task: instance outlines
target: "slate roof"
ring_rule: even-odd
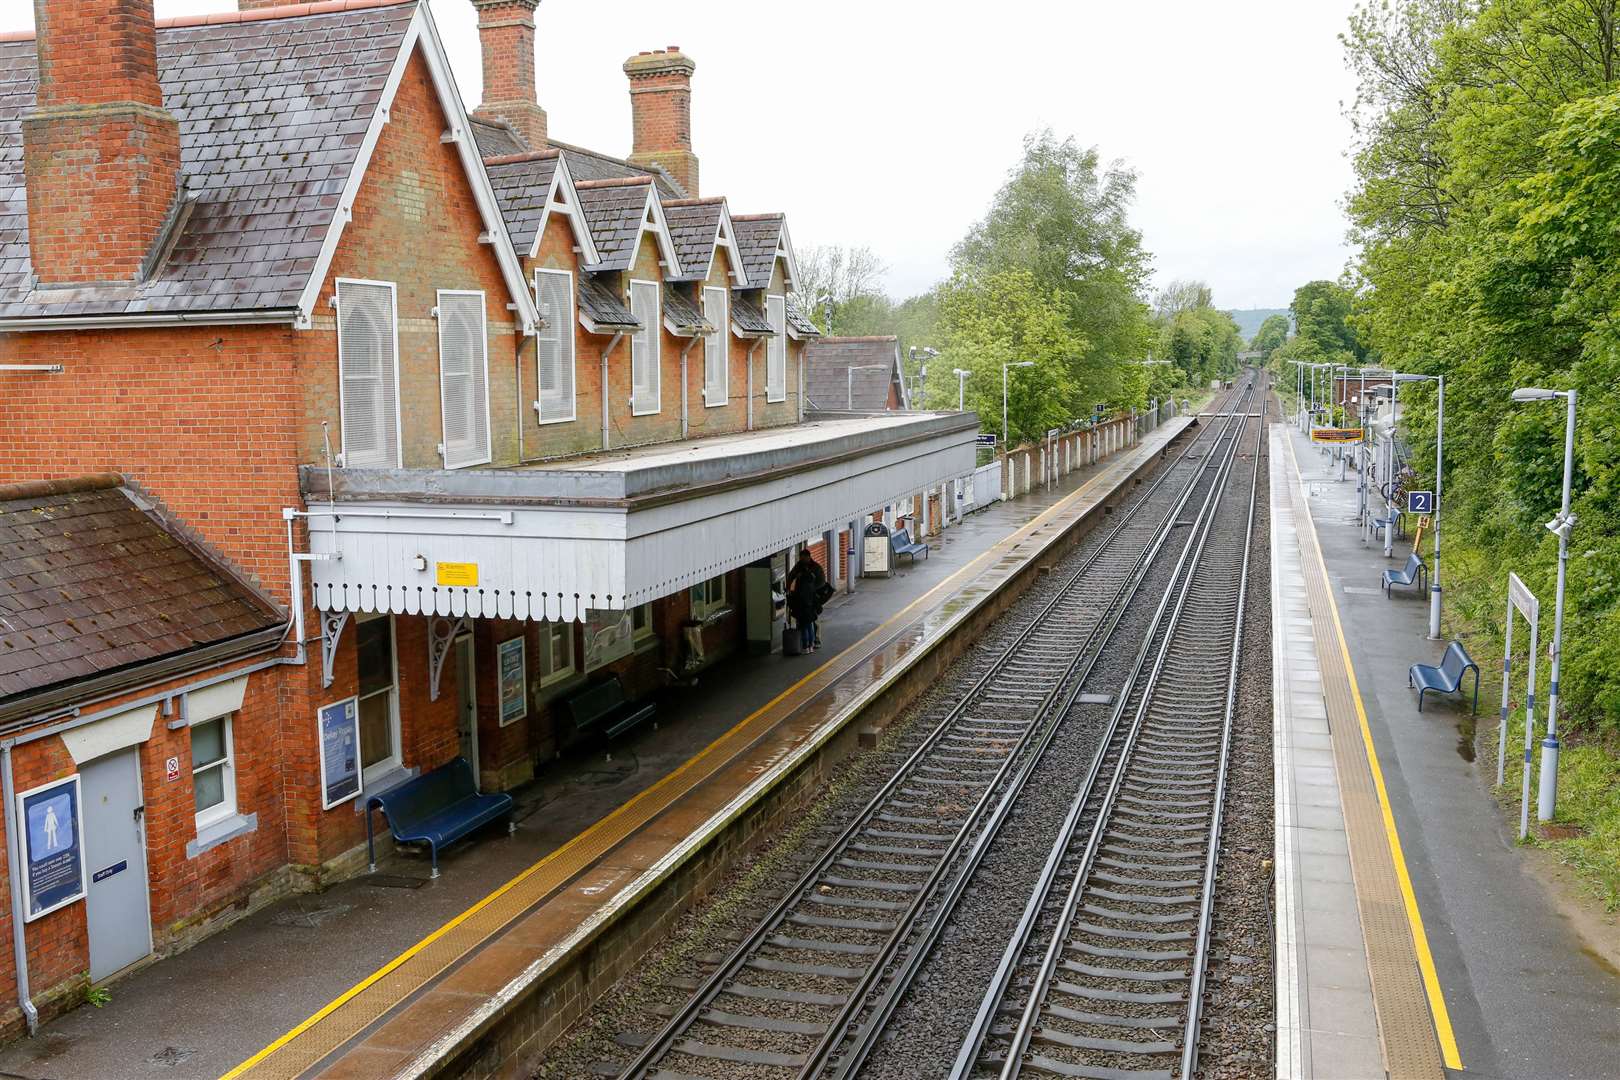
[[[599,269],[617,271],[628,270],[636,257],[636,245],[647,203],[650,180],[644,177],[638,180],[605,180],[577,181],[575,186],[586,221],[601,258]]]
[[[802,338],[809,338],[820,337],[821,333],[800,305],[796,295],[788,294],[785,299],[785,309],[787,325],[793,334]]]
[[[724,200],[719,198],[696,200],[669,200],[664,202],[663,207],[675,250],[687,280],[701,280],[706,277],[717,241]]]
[[[699,334],[711,332],[715,328],[706,321],[700,309],[681,287],[667,287],[662,290],[664,317],[677,331],[688,334]]]
[[[110,673],[198,648],[282,626],[285,620],[241,580],[198,550],[153,512],[142,507],[114,474],[71,480],[0,485],[0,707],[64,683]]]
[[[501,157],[527,152],[529,149],[519,134],[504,120],[495,117],[469,116],[470,126],[480,154],[484,158]]]
[[[733,288],[731,296],[731,316],[736,327],[744,333],[774,336],[774,332],[761,306],[756,298],[759,294],[757,290]]]
[[[578,298],[581,312],[599,327],[615,331],[639,329],[640,323],[620,299],[616,290],[594,275],[584,274],[579,277]]]
[[[532,248],[546,205],[557,168],[558,154],[554,150],[536,155],[522,155],[520,159],[499,158],[486,161],[486,169],[511,240],[520,257],[527,257]]]
[[[898,343],[895,336],[871,337],[831,337],[808,342],[804,346],[806,402],[807,410],[832,411],[887,411],[890,388],[897,377]],[[869,367],[875,365],[885,366],[887,371],[859,370],[850,373],[851,367]]]
[[[751,286],[761,288],[768,286],[785,218],[780,214],[732,216],[735,237],[744,265],[745,274]]]
[[[179,120],[182,169],[195,200],[169,255],[150,280],[137,285],[32,292],[20,119],[34,105],[38,83],[33,39],[0,41],[0,317],[252,310],[294,308],[308,278],[417,4],[288,17],[157,28],[157,61],[165,105]]]
[[[661,197],[678,199],[686,197],[687,193],[667,171],[655,165],[650,168],[635,165],[623,159],[566,143],[549,140],[549,146],[563,152],[567,159],[570,171],[576,181],[634,178],[650,178],[656,183]],[[480,142],[481,152],[484,145]],[[486,156],[492,156],[484,150]]]

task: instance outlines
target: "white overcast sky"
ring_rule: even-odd
[[[635,51],[677,45],[695,60],[693,126],[704,194],[726,194],[734,212],[786,211],[796,244],[869,245],[889,267],[885,285],[898,298],[923,290],[945,275],[948,249],[984,211],[1018,156],[1024,133],[1047,126],[1138,170],[1135,218],[1154,257],[1157,281],[1201,277],[1223,307],[1283,307],[1306,279],[1337,277],[1347,255],[1339,203],[1350,181],[1341,104],[1352,92],[1337,40],[1353,0],[1000,1],[992,5],[938,0],[822,0],[814,4],[705,0],[699,4],[648,0],[542,0],[537,16],[539,98],[555,138],[618,154],[630,152],[629,100],[620,64]],[[475,14],[468,0],[430,0],[468,106],[480,101],[481,77]],[[156,0],[158,17],[233,9],[235,0]],[[31,3],[0,0],[0,31],[31,26]]]

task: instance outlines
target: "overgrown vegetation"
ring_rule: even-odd
[[[1614,760],[1620,738],[1620,521],[1620,448],[1613,422],[1620,403],[1620,85],[1620,0],[1413,0],[1403,4],[1367,3],[1356,12],[1342,41],[1359,86],[1352,114],[1356,184],[1346,204],[1360,254],[1339,290],[1350,300],[1348,351],[1403,371],[1446,375],[1446,573],[1451,629],[1480,635],[1474,654],[1489,657],[1501,632],[1506,573],[1514,570],[1544,598],[1549,620],[1558,545],[1544,526],[1560,504],[1563,410],[1547,403],[1514,405],[1508,395],[1518,385],[1579,390],[1575,480],[1577,525],[1571,541],[1560,728],[1575,735],[1562,772],[1559,817],[1580,827],[1581,836],[1556,843],[1600,890],[1620,879],[1620,805]],[[1417,469],[1432,469],[1433,392],[1414,388],[1406,400]]]

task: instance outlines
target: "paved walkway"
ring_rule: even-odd
[[[1448,1075],[1488,1078],[1620,1077],[1620,976],[1597,960],[1561,915],[1547,891],[1531,873],[1471,756],[1476,719],[1468,703],[1431,697],[1421,714],[1405,677],[1411,662],[1437,663],[1446,643],[1427,641],[1427,597],[1413,592],[1386,599],[1379,587],[1379,571],[1391,565],[1376,546],[1362,543],[1356,526],[1355,477],[1340,483],[1336,465],[1297,432],[1278,426],[1273,449],[1287,448],[1294,507],[1309,511],[1332,632],[1328,650],[1319,618],[1311,623],[1323,669],[1334,666],[1334,650],[1355,694],[1348,723],[1359,726],[1394,856],[1401,901],[1428,1006],[1420,1010],[1441,1050]],[[1360,861],[1354,874],[1389,1075],[1404,1076],[1393,1054],[1411,1047],[1391,1040],[1391,1025],[1410,1018],[1411,1006],[1386,1000],[1374,951],[1390,945],[1375,936]],[[1311,964],[1310,914],[1314,900],[1338,892],[1334,867],[1300,864],[1306,933],[1300,965],[1307,1003],[1327,963]],[[1306,1055],[1296,1075],[1359,1075],[1319,1055]],[[1336,1026],[1364,1029],[1365,1013],[1354,1000],[1331,1012]],[[1493,687],[1484,686],[1483,723],[1494,726]],[[1313,1006],[1303,1026],[1314,1029],[1323,1013]],[[1404,561],[1410,540],[1396,543],[1396,562]],[[1340,763],[1337,779],[1347,787],[1353,778]],[[1286,583],[1279,609],[1290,608]],[[1329,725],[1339,723],[1330,701]]]
[[[597,752],[562,762],[520,792],[518,832],[454,848],[441,857],[442,876],[429,884],[424,860],[404,853],[391,857],[377,873],[275,904],[182,954],[116,982],[107,1007],[79,1009],[0,1053],[0,1077],[215,1077],[251,1060],[250,1076],[383,1075],[404,1065],[493,1000],[495,991],[558,961],[651,888],[779,774],[842,725],[861,701],[942,636],[1077,515],[1092,507],[1187,424],[1181,419],[1164,426],[1136,448],[1033,494],[993,505],[933,539],[931,557],[886,579],[861,579],[854,594],[836,599],[822,621],[824,648],[811,657],[737,657],[704,674],[699,685],[660,702],[660,725],[616,745],[610,761]]]

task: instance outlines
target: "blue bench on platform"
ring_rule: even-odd
[[[1415,552],[1410,555],[1403,569],[1399,571],[1385,569],[1382,573],[1382,589],[1392,597],[1392,588],[1396,585],[1410,586],[1418,582],[1420,593],[1427,585],[1427,568],[1422,559]]]
[[[1479,685],[1479,669],[1460,641],[1453,640],[1448,646],[1439,666],[1415,664],[1409,669],[1409,685],[1419,689],[1419,711],[1422,712],[1424,695],[1430,690],[1447,693],[1459,692],[1465,674],[1471,669],[1474,675],[1473,696],[1473,711],[1477,713]]]
[[[367,799],[368,858],[372,872],[376,870],[371,813],[374,808],[383,810],[395,840],[403,842],[427,842],[430,846],[433,878],[438,877],[437,862],[439,848],[461,839],[480,827],[505,816],[511,832],[515,827],[510,819],[515,801],[508,794],[480,794],[476,789],[471,766],[465,758],[459,757],[449,763]]]
[[[921,553],[925,560],[930,550],[927,544],[913,541],[910,536],[908,530],[902,528],[894,531],[890,534],[891,548],[896,557],[903,555],[911,557],[914,563],[917,554]]]

